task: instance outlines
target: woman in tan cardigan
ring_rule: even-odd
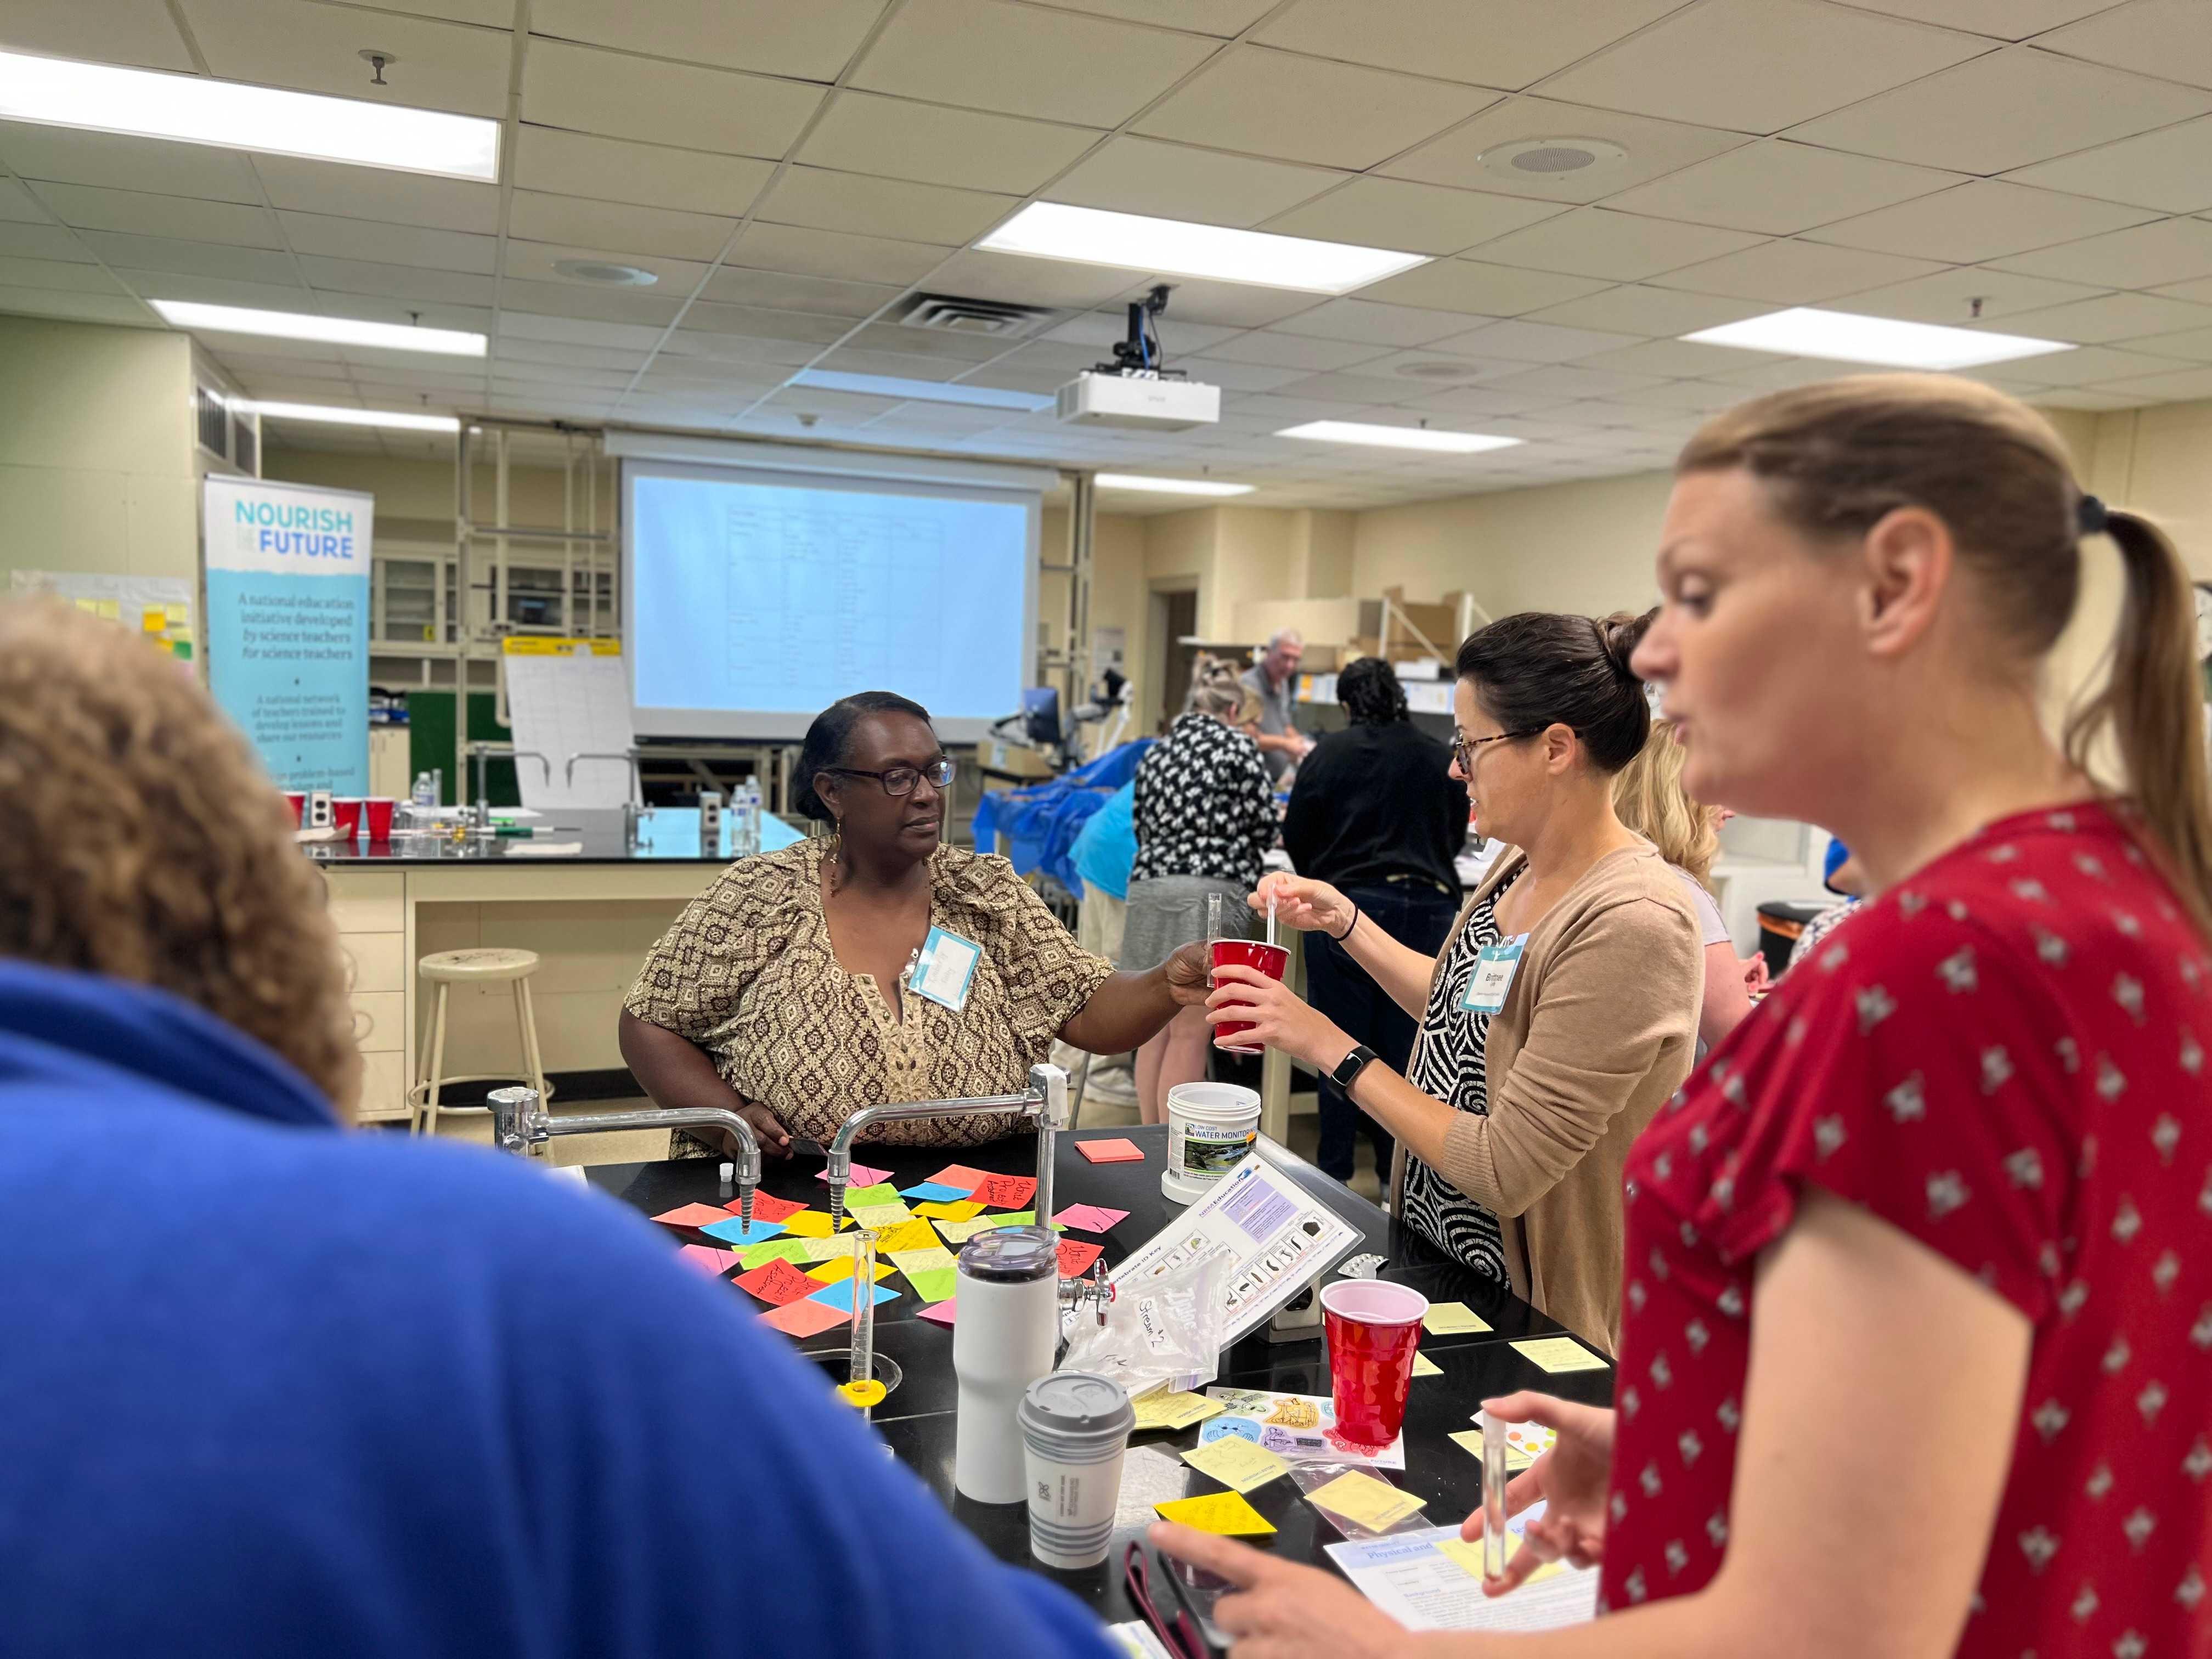
[[[1255,1020],[1259,1038],[1329,1073],[1400,1142],[1392,1176],[1393,1212],[1462,1262],[1512,1289],[1585,1338],[1612,1350],[1620,1314],[1623,1166],[1630,1144],[1691,1069],[1703,980],[1698,928],[1679,879],[1646,841],[1621,826],[1612,803],[1612,777],[1643,748],[1650,720],[1643,686],[1627,665],[1644,626],[1640,620],[1526,613],[1501,619],[1468,638],[1457,657],[1455,774],[1467,782],[1479,830],[1509,844],[1436,958],[1407,948],[1364,921],[1356,906],[1325,883],[1271,873],[1254,899],[1296,929],[1327,931],[1421,1026],[1407,1076],[1394,1073],[1280,984],[1237,967],[1217,969],[1213,1018]]]

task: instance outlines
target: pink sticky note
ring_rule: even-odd
[[[728,1212],[716,1206],[700,1203],[685,1205],[653,1217],[653,1220],[672,1226],[697,1229],[711,1224],[728,1219]]]
[[[756,1192],[753,1200],[753,1215],[758,1221],[780,1222],[810,1207],[805,1204],[778,1198],[764,1193]],[[730,1214],[742,1213],[742,1200],[733,1199],[723,1206]]]
[[[1058,1243],[1059,1270],[1062,1277],[1076,1277],[1085,1272],[1103,1253],[1103,1246],[1080,1241],[1064,1239]]]
[[[761,1322],[778,1329],[799,1340],[849,1322],[850,1315],[814,1301],[801,1298],[759,1316]]]
[[[1053,1218],[1058,1224],[1081,1231],[1103,1233],[1127,1218],[1129,1212],[1093,1205],[1079,1203],[1068,1206]]]
[[[719,1278],[738,1264],[738,1257],[737,1252],[695,1244],[683,1246],[679,1253],[685,1261],[713,1277]]]
[[[821,1285],[788,1261],[779,1257],[741,1275],[734,1281],[740,1288],[760,1299],[780,1307],[813,1294]]]
[[[951,1328],[955,1323],[957,1298],[922,1308],[919,1312],[918,1317]]]
[[[992,1174],[973,1190],[970,1197],[988,1207],[1018,1208],[1030,1202],[1037,1184],[1035,1177]]]
[[[1133,1143],[1124,1138],[1080,1140],[1075,1144],[1081,1155],[1092,1163],[1110,1163],[1143,1161],[1146,1155]]]
[[[957,1164],[947,1166],[929,1178],[930,1182],[954,1188],[972,1194],[977,1188],[991,1178],[988,1173]]]
[[[848,1182],[848,1187],[865,1187],[872,1186],[889,1180],[891,1174],[890,1170],[875,1169],[855,1163],[849,1166]],[[826,1169],[817,1173],[816,1179],[827,1182],[828,1176]]]

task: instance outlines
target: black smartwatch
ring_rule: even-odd
[[[1329,1074],[1331,1079],[1340,1090],[1348,1094],[1353,1083],[1367,1065],[1378,1058],[1372,1047],[1363,1043],[1355,1046]]]

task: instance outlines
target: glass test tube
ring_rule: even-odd
[[[1207,946],[1208,984],[1212,985],[1213,945],[1224,937],[1224,897],[1218,891],[1209,891],[1206,899],[1206,935]]]
[[[1503,1576],[1506,1563],[1507,1425],[1487,1412],[1484,1414],[1482,1498],[1484,1518],[1484,1565],[1486,1575],[1493,1578]]]
[[[848,1382],[860,1383],[874,1377],[873,1347],[875,1262],[874,1236],[865,1227],[856,1227],[854,1237],[854,1264],[853,1281],[853,1313],[850,1328]]]

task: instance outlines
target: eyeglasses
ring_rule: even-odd
[[[955,775],[955,764],[951,758],[941,757],[924,768],[896,767],[878,771],[838,767],[821,768],[822,771],[845,775],[871,778],[878,781],[885,794],[896,798],[909,795],[921,781],[927,781],[934,788],[941,790],[950,786]]]
[[[1126,1588],[1132,1601],[1173,1659],[1209,1659],[1212,1651],[1186,1608],[1177,1606],[1172,1625],[1160,1613],[1151,1595],[1148,1562],[1142,1543],[1133,1539],[1126,1547],[1123,1562]]]
[[[1549,728],[1528,728],[1480,738],[1469,738],[1462,733],[1455,732],[1452,739],[1452,749],[1462,776],[1471,775],[1475,750],[1486,744],[1540,735],[1541,731]]]

